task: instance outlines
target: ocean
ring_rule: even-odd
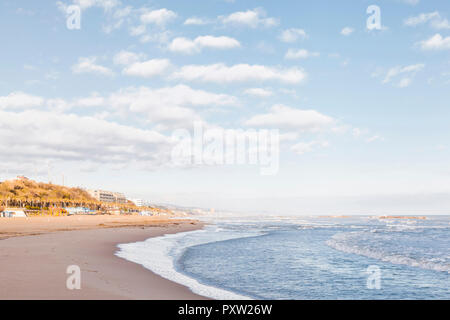
[[[143,242],[119,245],[118,256],[139,264],[168,279],[187,286],[195,293],[216,299],[366,299],[450,299],[450,216],[428,216],[426,220],[400,219],[382,219],[371,217],[336,218],[277,216],[253,217],[235,217],[221,216],[200,218],[208,224],[203,230],[182,233],[149,239]]]

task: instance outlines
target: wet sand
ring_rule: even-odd
[[[34,218],[0,218],[0,292],[0,299],[77,299],[167,299],[171,300],[198,299],[206,299],[193,293],[187,288],[159,276],[139,265],[125,260],[114,255],[118,244],[142,241],[151,237],[172,233],[196,230],[203,226],[200,222],[148,217],[114,217],[110,216],[90,217]],[[66,272],[69,265],[78,265],[81,270],[81,290],[67,290],[66,282],[69,276]]]

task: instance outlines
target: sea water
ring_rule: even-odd
[[[429,216],[426,220],[406,219],[381,219],[374,217],[331,218],[311,217],[289,217],[267,216],[263,217],[240,217],[204,218],[209,224],[202,230],[153,238],[143,242],[120,245],[117,255],[128,260],[138,263],[164,277],[189,287],[193,292],[216,299],[450,299],[450,216]],[[370,280],[374,267],[377,272],[379,287],[370,286]]]

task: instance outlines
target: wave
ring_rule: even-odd
[[[171,281],[178,283],[187,287],[193,292],[200,295],[218,300],[249,300],[252,298],[219,288],[203,284],[196,279],[177,271],[175,264],[176,260],[188,246],[182,246],[179,241],[184,238],[195,234],[198,239],[198,234],[205,233],[205,229],[196,231],[166,235],[160,237],[152,238],[142,242],[123,244],[118,245],[119,250],[114,254],[117,256],[127,260],[141,265],[153,272]],[[207,243],[209,241],[198,242],[189,246]]]
[[[382,261],[400,265],[405,265],[430,270],[450,273],[450,264],[446,263],[444,259],[435,258],[431,259],[419,259],[399,254],[395,254],[372,247],[359,245],[349,241],[350,238],[355,236],[358,232],[350,232],[346,233],[335,234],[333,237],[326,242],[327,245],[337,250],[347,253],[355,254]]]

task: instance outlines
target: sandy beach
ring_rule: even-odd
[[[0,219],[0,300],[17,299],[102,299],[158,299],[180,300],[185,299],[206,299],[193,293],[187,288],[162,278],[141,266],[115,256],[118,244],[142,241],[148,238],[173,233],[195,230],[201,228],[202,224],[192,221],[147,217],[81,216],[72,217]],[[78,265],[81,270],[81,290],[68,290],[66,286],[68,276],[66,272],[68,265]]]

